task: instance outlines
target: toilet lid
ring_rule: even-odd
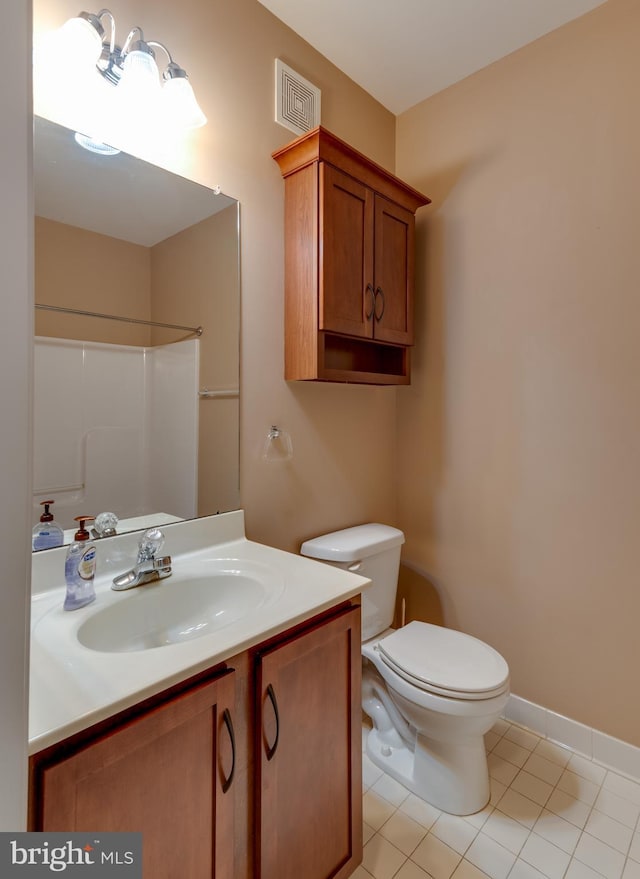
[[[387,665],[409,682],[425,690],[454,698],[473,699],[489,698],[505,691],[509,681],[509,668],[503,657],[489,645],[469,635],[443,627],[417,621],[413,621],[382,639],[378,644],[379,655]]]

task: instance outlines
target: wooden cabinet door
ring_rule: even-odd
[[[360,609],[355,607],[258,656],[257,750],[257,878],[262,879],[343,879],[351,874],[362,857],[360,680],[361,676]]]
[[[318,329],[370,339],[373,333],[374,283],[373,245],[374,193],[367,187],[327,163],[319,163],[321,197],[319,201],[319,307]]]
[[[413,297],[415,250],[415,218],[411,212],[376,194],[375,201],[375,301],[373,336],[378,340],[401,345],[412,345],[414,340],[413,329]]]
[[[46,831],[142,831],[144,875],[156,879],[230,879],[233,875],[233,776],[235,765],[232,719],[234,704],[234,671],[230,671],[211,682],[203,683],[117,728],[43,770],[41,780],[42,826],[35,829]]]

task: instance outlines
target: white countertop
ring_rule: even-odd
[[[132,705],[225,660],[289,628],[360,593],[369,583],[367,579],[331,566],[247,540],[244,534],[244,516],[239,511],[163,527],[167,539],[163,552],[172,555],[174,572],[192,561],[215,559],[231,560],[268,568],[280,580],[277,595],[243,618],[213,632],[185,642],[130,652],[102,652],[84,647],[77,639],[78,628],[92,615],[117,602],[127,601],[145,585],[121,593],[110,589],[113,577],[135,563],[136,534],[98,540],[98,574],[96,578],[96,601],[84,608],[66,613],[62,608],[65,592],[63,576],[65,549],[52,550],[34,555],[31,638],[29,752],[33,754]],[[151,588],[180,588],[180,582],[170,577]]]

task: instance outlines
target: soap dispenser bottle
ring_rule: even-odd
[[[96,547],[90,540],[90,533],[85,527],[86,522],[93,521],[94,517],[86,516],[81,516],[74,519],[79,523],[79,527],[74,536],[74,540],[70,545],[66,556],[65,567],[66,595],[64,603],[64,610],[74,610],[91,603],[95,598],[94,580],[96,561]]]
[[[64,541],[64,534],[62,529],[54,520],[54,515],[49,511],[54,502],[53,500],[43,500],[40,505],[44,507],[44,511],[40,517],[39,523],[33,528],[32,537],[32,549],[35,551],[55,547],[62,546]]]

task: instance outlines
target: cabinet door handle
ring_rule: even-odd
[[[226,726],[231,744],[232,754],[232,766],[228,778],[222,783],[222,792],[227,793],[232,783],[234,775],[236,762],[236,748],[234,730],[232,721],[229,709],[225,708],[223,715],[223,721]]]
[[[275,739],[272,746],[270,747],[266,744],[266,757],[269,762],[274,756],[278,746],[280,726],[279,715],[276,697],[273,687],[270,683],[267,688],[267,696],[271,702],[275,716],[276,724],[276,732]]]
[[[365,317],[367,321],[371,320],[375,310],[376,292],[375,294],[373,286],[370,282],[366,287],[365,293],[370,292],[371,296],[371,307],[369,311],[365,313]]]
[[[381,321],[384,314],[385,308],[385,300],[384,293],[381,287],[377,287],[375,292],[374,305],[374,312],[375,318],[378,322]],[[379,314],[375,308],[377,304],[378,296],[380,296],[382,303],[382,308]]]

